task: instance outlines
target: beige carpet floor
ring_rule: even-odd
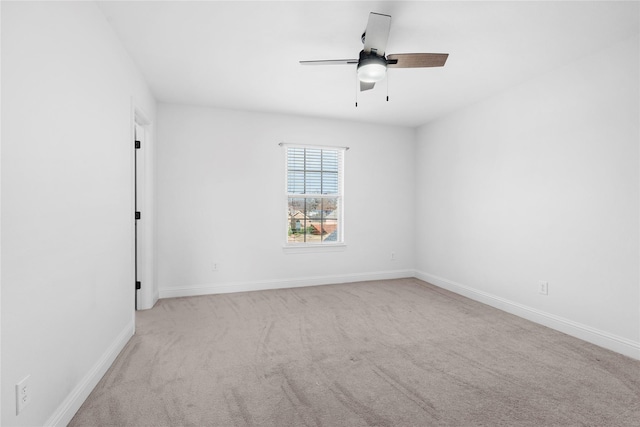
[[[70,426],[518,426],[640,426],[640,362],[609,351],[473,301],[415,279],[402,279],[335,285],[160,300],[152,310],[137,312],[137,332],[73,419]]]

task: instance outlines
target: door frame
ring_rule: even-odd
[[[134,267],[132,286],[134,290],[134,300],[137,299],[137,310],[143,310],[152,308],[158,300],[159,296],[155,272],[155,196],[154,186],[155,180],[155,158],[153,124],[144,111],[132,101],[131,151],[133,176],[132,181],[133,210],[141,211],[141,218],[137,225],[132,211],[131,217],[133,221],[133,241],[132,262],[136,263],[136,245],[137,247],[137,263]],[[136,127],[144,133],[139,137],[142,142],[141,148],[136,150],[134,146]],[[141,289],[135,290],[135,280],[141,280]],[[138,198],[136,207],[136,192]],[[136,181],[138,190],[135,189]],[[136,156],[138,161],[136,166]],[[138,278],[136,279],[136,270]]]

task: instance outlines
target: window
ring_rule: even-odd
[[[287,198],[287,245],[322,245],[343,243],[342,217],[343,195],[342,185],[343,163],[344,148],[332,148],[293,146],[286,146]]]

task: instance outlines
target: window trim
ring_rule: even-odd
[[[344,185],[345,153],[350,147],[322,145],[312,145],[288,143],[280,142],[279,146],[283,147],[284,169],[284,198],[283,203],[285,215],[283,221],[284,226],[283,231],[284,239],[283,250],[287,253],[308,253],[321,252],[325,251],[330,252],[342,251],[346,248],[344,228],[344,210],[345,202]],[[307,242],[291,243],[288,240],[288,231],[289,227],[288,212],[288,199],[292,196],[294,197],[303,195],[290,195],[288,191],[288,148],[296,148],[330,150],[339,151],[339,155],[340,159],[338,177],[339,197],[340,202],[338,209],[338,241],[331,243],[311,243]],[[332,198],[336,196],[332,195],[319,195],[314,194],[313,197],[320,198]]]

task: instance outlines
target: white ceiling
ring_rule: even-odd
[[[314,116],[408,126],[418,126],[446,113],[465,106],[638,33],[640,2],[451,2],[286,1],[282,2],[159,1],[98,2],[101,9],[144,75],[158,101],[163,102]],[[300,66],[298,60],[357,58],[362,46],[360,39],[371,11],[389,14],[392,18],[387,53],[433,52],[451,54],[444,68],[392,69],[388,72],[390,102],[386,102],[387,86],[384,81],[373,90],[358,94],[358,108],[354,105],[356,97],[355,65]]]

